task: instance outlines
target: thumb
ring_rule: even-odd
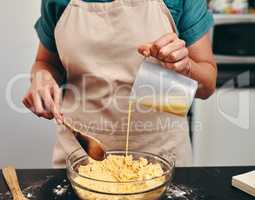
[[[143,45],[142,44],[139,48],[138,46],[138,52],[141,54],[146,57],[150,57],[151,55],[150,51],[151,53],[151,48],[153,44],[152,43],[148,43]]]
[[[54,117],[58,124],[62,124],[63,122],[63,115],[60,113],[59,108],[57,105],[53,104],[52,107],[53,105],[52,111],[52,115],[53,113]]]

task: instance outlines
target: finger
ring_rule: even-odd
[[[26,100],[30,106],[29,108],[35,115],[36,113],[35,106],[33,104],[33,100],[31,95],[30,94]]]
[[[30,97],[32,96],[28,95],[30,96],[25,97],[22,102],[23,102],[24,105],[33,113],[37,115],[35,109],[35,107],[33,105],[33,101]]]
[[[32,94],[32,98],[33,104],[31,105],[34,105],[35,112],[36,116],[37,114],[40,118],[43,112],[44,114],[44,108],[43,110],[42,102],[41,98],[37,92],[33,93]]]
[[[59,87],[58,86],[54,86],[56,87],[53,87],[53,98],[55,105],[57,113],[59,113],[59,118],[63,123],[63,115],[60,111],[61,97],[62,93],[61,95],[61,91]]]
[[[175,63],[164,63],[164,66],[169,69],[171,69],[177,72],[181,73],[185,71],[186,71],[186,70],[188,67],[189,62],[189,58],[188,57]]]
[[[169,55],[170,54],[175,51],[176,51],[185,47],[185,42],[181,40],[177,40],[171,43],[169,43],[165,46],[161,48],[159,52],[158,57],[161,60],[165,60],[165,57],[166,59]]]
[[[25,97],[22,101],[22,102],[25,106],[26,108],[30,109],[31,105],[32,106],[27,99],[29,97]]]
[[[53,117],[53,113],[52,115],[49,111],[48,113],[45,109],[42,110],[44,111],[40,113],[40,117],[42,117],[48,119],[52,119]],[[28,101],[30,105],[32,105],[30,108],[29,108],[32,112],[36,114],[35,108],[32,104],[33,104],[33,103],[32,99],[28,98],[27,97],[27,101]],[[43,102],[42,103],[43,105]]]
[[[45,111],[46,109],[47,111],[48,112],[52,112],[52,104],[51,106],[52,102],[52,97],[49,90],[51,89],[48,88],[46,89],[45,89],[41,91],[40,90],[40,95],[41,95]]]
[[[159,57],[158,56],[159,50],[155,45],[156,44],[153,44],[150,49],[150,55],[155,58]]]
[[[42,117],[43,117],[50,120],[54,118],[54,115],[53,114],[48,112],[44,112],[43,114],[42,112]]]
[[[59,112],[50,93],[50,90],[48,89],[44,90],[43,90],[41,94],[45,107],[47,111],[53,114],[54,118],[56,118],[56,120],[60,123],[61,123],[61,119],[62,117]]]
[[[169,63],[177,62],[183,59],[188,56],[188,50],[187,48],[184,48],[174,51],[167,56],[164,60],[166,62],[171,62]]]
[[[52,89],[52,97],[55,104],[57,108],[59,108],[61,103],[61,92],[58,86],[54,86]]]
[[[151,53],[153,57],[157,57],[159,53],[159,52],[162,48],[170,43],[171,43],[177,39],[178,39],[177,35],[174,33],[171,33],[167,34],[163,36],[154,42],[153,45],[151,49]]]
[[[27,96],[26,100],[30,106],[30,107],[34,107],[33,102],[33,100],[32,95],[28,95],[30,96]]]
[[[152,47],[152,43],[148,43],[148,44],[143,45],[138,48],[138,52],[144,56],[147,57],[151,56],[150,55],[150,48]]]

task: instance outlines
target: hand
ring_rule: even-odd
[[[40,70],[42,71],[37,72],[32,79],[31,85],[28,91],[23,100],[23,104],[34,113],[39,117],[43,117],[47,119],[51,119],[55,118],[58,123],[62,123],[63,119],[62,115],[59,110],[60,110],[60,104],[61,94],[60,89],[58,85],[55,80],[49,72],[45,70]]]
[[[138,48],[139,53],[147,57],[151,56],[159,60],[162,66],[168,68],[185,75],[189,75],[190,74],[191,62],[190,64],[189,54],[188,50],[185,45],[185,41],[182,40],[178,38],[178,36],[174,33],[170,33],[163,36],[154,42],[143,45]]]

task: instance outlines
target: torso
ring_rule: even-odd
[[[72,4],[66,10],[62,16],[55,30],[56,43],[59,55],[63,64],[67,71],[67,75],[68,84],[74,85],[77,90],[78,94],[73,95],[73,91],[69,90],[66,91],[62,107],[66,117],[78,129],[97,138],[104,143],[107,150],[125,149],[126,139],[128,98],[136,73],[144,58],[137,51],[138,46],[149,41],[154,41],[164,34],[175,31],[175,27],[171,14],[168,9],[161,0],[117,0],[113,3],[107,5],[95,3],[85,3],[79,0],[73,0]],[[130,129],[129,145],[130,149],[155,153],[171,159],[173,152],[176,152],[178,159],[178,165],[190,162],[191,153],[186,119],[173,116],[161,113],[161,114],[150,112],[145,113],[135,110],[132,113],[132,122]],[[68,154],[77,147],[67,131],[63,130],[59,132],[59,139],[55,153],[55,164],[62,163],[65,155],[60,155],[60,149],[64,153]]]

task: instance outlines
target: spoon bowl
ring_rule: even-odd
[[[90,157],[95,160],[100,161],[104,160],[106,156],[106,152],[104,147],[102,143],[100,141],[93,137],[81,132],[64,120],[63,123],[63,125],[71,131],[74,135],[81,146]]]

